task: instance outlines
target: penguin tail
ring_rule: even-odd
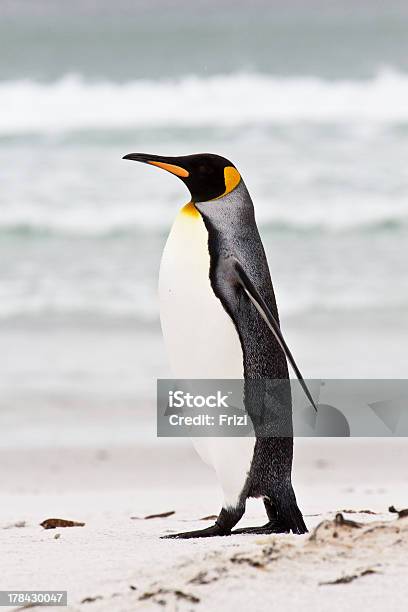
[[[276,511],[277,519],[278,522],[285,526],[287,532],[291,531],[294,534],[303,534],[309,532],[304,521],[302,513],[298,506],[295,495],[291,483],[288,487],[273,496],[273,500]]]

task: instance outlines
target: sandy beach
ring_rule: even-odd
[[[405,580],[408,538],[404,520],[388,512],[390,504],[399,509],[408,507],[408,445],[404,439],[296,439],[293,483],[309,530],[309,535],[239,536],[186,541],[160,540],[161,535],[205,527],[210,523],[202,518],[219,513],[222,497],[213,475],[185,439],[157,439],[155,428],[154,381],[145,370],[166,375],[164,350],[159,339],[149,347],[154,358],[143,364],[144,354],[140,349],[141,332],[132,328],[35,326],[2,327],[2,346],[8,358],[1,380],[0,423],[3,434],[0,447],[0,491],[1,589],[67,589],[69,610],[126,611],[137,609],[201,610],[232,610],[243,604],[253,611],[276,605],[287,610],[343,610],[346,602],[353,609],[368,605],[373,611],[401,607],[408,590]],[[353,327],[343,327],[335,333],[311,322],[308,327],[288,325],[288,334],[309,374],[342,375],[350,364],[356,375],[381,374],[372,333],[360,323],[361,356]],[[393,370],[405,374],[396,326],[379,326],[376,341],[390,356],[388,374]],[[333,521],[340,511],[345,519],[381,527],[361,538],[364,528],[349,529],[337,525],[333,539],[331,526],[324,538],[309,539],[321,521]],[[248,500],[246,515],[239,525],[261,525],[266,521],[260,500]],[[85,526],[44,530],[39,524],[50,517],[84,522]],[[326,336],[336,338],[337,358],[332,360]],[[346,360],[350,346],[356,346],[357,356],[352,365]],[[174,512],[169,517],[145,520],[146,515]],[[363,360],[363,348],[372,347],[370,360]],[[139,398],[145,387],[147,399]],[[322,585],[340,579],[345,582]]]
[[[390,504],[401,510],[408,505],[408,446],[404,440],[304,440],[297,441],[295,461],[296,490],[309,530],[307,535],[250,536],[246,535],[187,541],[161,540],[158,536],[178,531],[199,528],[209,523],[204,517],[218,513],[221,497],[212,475],[185,444],[156,441],[147,447],[86,449],[4,450],[0,456],[2,500],[0,519],[2,548],[1,589],[63,589],[68,591],[68,610],[103,610],[128,611],[136,609],[202,610],[213,609],[233,610],[242,604],[258,611],[274,605],[287,610],[343,610],[347,607],[377,610],[403,608],[408,591],[405,578],[408,564],[408,519],[388,512]],[[242,524],[261,524],[264,520],[261,502],[250,499]],[[47,518],[61,518],[84,522],[86,526],[45,530],[39,524]],[[144,519],[146,515],[171,511],[175,513],[165,518]],[[340,511],[345,524],[332,523]],[[350,527],[348,519],[359,525]]]

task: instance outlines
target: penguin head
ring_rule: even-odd
[[[190,191],[192,202],[206,202],[217,199],[228,194],[236,188],[241,181],[241,177],[238,171],[230,161],[223,157],[213,154],[206,153],[175,157],[162,156],[139,153],[131,153],[122,158],[137,161],[159,167],[179,177],[185,184]]]

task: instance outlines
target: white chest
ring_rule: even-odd
[[[209,277],[210,259],[208,249],[208,234],[202,218],[190,204],[178,213],[169,235],[162,257],[159,280],[160,314],[163,334],[173,374],[176,378],[243,378],[243,356],[239,338],[233,323],[211,288]]]
[[[208,249],[208,234],[201,216],[185,208],[178,214],[167,241],[162,257],[159,281],[160,313],[163,334],[173,375],[176,379],[243,379],[243,357],[240,341],[233,322],[212,290],[209,278],[210,259]],[[249,437],[243,438],[202,437],[191,439],[201,458],[215,469],[223,490],[225,507],[236,505],[245,482],[253,455],[254,439]]]

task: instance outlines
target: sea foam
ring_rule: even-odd
[[[365,80],[325,80],[315,77],[291,78],[252,73],[243,73],[206,77],[189,76],[176,80],[137,80],[130,82],[88,81],[78,75],[68,75],[54,82],[38,82],[30,80],[0,81],[0,135],[20,133],[57,132],[75,130],[178,126],[230,126],[262,123],[284,123],[296,121],[323,122],[376,122],[395,123],[408,121],[408,75],[386,67],[380,70],[373,78]]]

